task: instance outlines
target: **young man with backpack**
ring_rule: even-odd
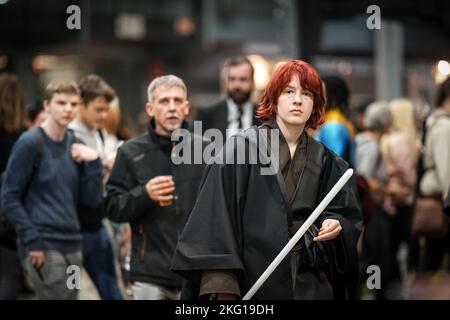
[[[28,274],[39,299],[77,299],[77,288],[69,285],[68,277],[73,273],[67,273],[69,265],[80,267],[82,262],[80,229],[76,209],[79,203],[94,206],[101,202],[102,177],[102,164],[96,151],[75,141],[74,137],[67,129],[68,124],[76,117],[80,103],[80,93],[77,84],[73,82],[52,82],[47,87],[44,94],[44,105],[49,117],[39,127],[26,131],[15,144],[7,164],[5,180],[2,189],[2,200],[4,215],[16,227],[18,252],[24,269]]]

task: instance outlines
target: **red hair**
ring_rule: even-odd
[[[293,60],[284,64],[276,70],[272,78],[266,88],[257,111],[257,117],[262,120],[266,120],[275,118],[277,113],[277,105],[278,99],[282,92],[289,84],[293,76],[297,76],[303,89],[311,91],[314,95],[313,108],[312,114],[306,124],[305,129],[310,128],[315,129],[324,122],[324,107],[325,101],[322,81],[317,71],[309,64],[300,60]]]

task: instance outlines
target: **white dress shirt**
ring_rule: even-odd
[[[226,133],[228,138],[233,135],[252,126],[253,118],[253,106],[250,101],[246,101],[242,106],[242,113],[240,119],[242,127],[239,129],[239,111],[238,106],[231,98],[227,98],[226,103],[227,101],[228,113],[228,124]]]

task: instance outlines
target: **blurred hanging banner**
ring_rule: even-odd
[[[123,13],[125,14],[120,14],[116,17],[115,22],[115,34],[118,39],[127,40],[140,40],[146,37],[146,20],[144,15],[140,14],[135,14]]]

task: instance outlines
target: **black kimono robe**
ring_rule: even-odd
[[[264,152],[260,153],[261,145],[268,142],[258,135],[261,128],[253,127],[240,134],[232,137],[228,140],[218,157],[222,157],[224,164],[211,163],[205,171],[196,203],[180,238],[172,262],[172,270],[186,278],[182,299],[197,299],[202,273],[207,270],[233,270],[237,273],[242,297],[247,292],[286,244],[289,240],[288,215],[293,213],[288,211],[285,185],[280,170],[271,175],[262,175],[261,170],[267,163],[267,158],[253,165],[248,161],[244,164],[229,164],[245,146],[247,154],[256,149],[263,158]],[[335,298],[355,298],[358,281],[358,260],[356,245],[361,226],[361,214],[354,194],[347,183],[317,220],[316,224],[319,229],[324,219],[331,218],[339,220],[343,229],[339,236],[330,241],[328,277],[332,285]],[[303,214],[306,219],[343,174],[348,167],[346,162],[332,153],[312,137],[308,135],[306,165],[296,190],[295,198],[291,206],[296,215]],[[253,299],[293,299],[291,264],[290,259],[286,257],[253,297]],[[273,152],[269,157],[275,164],[278,160]]]

